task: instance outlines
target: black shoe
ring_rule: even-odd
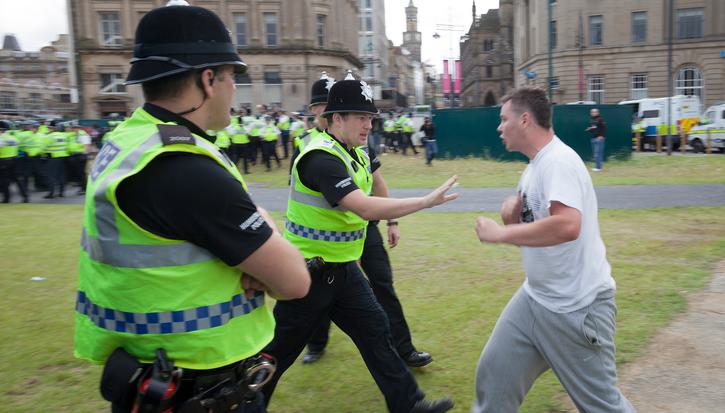
[[[23,203],[29,203],[29,199],[30,198],[27,197],[23,198]]]
[[[314,351],[308,350],[303,356],[302,361],[300,361],[304,364],[309,364],[317,362],[324,354],[324,350],[318,351]]]
[[[433,360],[432,356],[428,352],[414,351],[410,353],[410,354],[403,358],[406,364],[410,367],[421,367],[430,364]]]
[[[432,401],[421,400],[417,401],[409,413],[443,413],[448,411],[454,407],[454,404],[452,400],[448,398],[441,399]]]
[[[64,196],[63,192],[62,194],[61,192],[59,195],[60,198],[63,198]]]
[[[47,194],[42,198],[45,199],[53,199],[54,197],[54,195],[52,194]]]

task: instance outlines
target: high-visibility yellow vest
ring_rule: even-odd
[[[96,158],[89,179],[85,207],[75,320],[75,356],[101,364],[116,348],[121,347],[141,361],[153,361],[156,348],[164,348],[168,356],[178,366],[191,369],[214,369],[249,357],[260,351],[273,337],[274,321],[261,292],[247,299],[241,286],[239,269],[228,265],[205,249],[183,240],[168,239],[144,230],[120,209],[116,195],[119,184],[140,171],[158,156],[167,153],[190,153],[209,157],[225,169],[246,189],[244,181],[235,166],[210,142],[198,136],[179,134],[178,129],[163,133],[165,124],[140,108],[111,134]]]
[[[319,150],[324,151],[340,159],[345,165],[352,181],[368,195],[372,188],[372,175],[369,157],[362,148],[355,148],[356,160],[335,140],[324,132],[320,132],[301,152],[293,163],[290,194],[288,202],[287,219],[285,224],[284,237],[300,250],[305,258],[321,257],[327,262],[347,262],[357,260],[361,257],[366,231],[367,221],[350,211],[345,210],[339,206],[334,207],[329,204],[321,193],[305,186],[299,178],[298,164],[300,160],[309,152]]]

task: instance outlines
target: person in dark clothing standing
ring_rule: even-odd
[[[587,130],[592,136],[591,141],[594,160],[595,162],[595,166],[592,171],[597,172],[602,171],[604,159],[605,138],[607,126],[605,122],[601,116],[598,109],[594,108],[590,112],[591,122]]]
[[[424,133],[423,142],[425,147],[426,159],[426,165],[432,166],[432,161],[437,154],[437,145],[435,135],[435,128],[430,118],[426,116],[424,122],[420,129]]]
[[[384,198],[371,195],[373,183],[370,160],[361,146],[366,145],[372,119],[378,112],[374,104],[371,87],[363,81],[355,80],[350,73],[345,80],[335,83],[330,90],[324,116],[328,121],[328,130],[318,134],[304,148],[294,162],[284,235],[300,251],[307,261],[312,283],[305,298],[277,303],[274,310],[276,323],[274,339],[264,350],[277,360],[277,371],[264,389],[265,399],[269,400],[279,379],[294,362],[326,314],[353,340],[368,369],[385,398],[387,409],[394,413],[444,413],[454,406],[450,399],[428,401],[403,360],[393,348],[388,319],[357,263],[362,253],[367,223],[371,220],[391,220],[453,200],[458,194],[446,194],[458,178],[454,176],[425,196],[417,198]]]
[[[381,305],[389,319],[394,347],[409,367],[421,367],[430,363],[434,360],[428,352],[417,351],[412,342],[411,334],[405,318],[401,304],[394,289],[392,268],[388,254],[384,246],[384,242],[376,220],[368,223],[366,236],[360,262],[361,266],[371,285],[375,297]],[[315,362],[321,358],[328,341],[329,335],[330,321],[329,315],[315,332],[308,342],[308,349],[301,362],[307,364]],[[389,192],[380,170],[381,162],[370,142],[368,150],[373,178],[372,192],[373,196],[389,197]],[[390,248],[394,248],[397,244],[400,237],[397,220],[387,220],[387,237]]]

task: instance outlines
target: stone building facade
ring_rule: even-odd
[[[220,16],[227,26],[242,58],[249,66],[247,75],[238,76],[233,106],[255,108],[259,105],[276,105],[288,110],[302,110],[309,101],[309,91],[312,84],[324,70],[336,78],[342,78],[347,69],[360,69],[364,66],[358,58],[358,0],[190,0],[191,4],[212,10]],[[122,85],[128,72],[136,26],[143,15],[154,8],[164,6],[166,0],[71,0],[69,4],[78,72],[83,117],[100,117],[116,113],[126,115],[142,102],[141,87]]]
[[[7,117],[14,117],[25,118],[32,117],[53,118],[75,116],[77,109],[77,105],[72,103],[72,92],[69,86],[69,69],[68,36],[62,35],[50,45],[45,46],[38,51],[21,51],[19,42],[13,36],[7,35],[3,42],[3,47],[0,51],[0,115]]]
[[[700,96],[703,107],[725,100],[725,3],[721,0],[673,0],[673,48],[672,71],[668,74],[668,1],[652,0],[629,0],[607,1],[581,0],[552,0],[552,78],[553,100],[559,103],[579,101],[594,101],[600,103],[612,103],[646,97],[666,97],[671,83],[674,94]],[[547,0],[514,0],[514,43],[516,78],[516,86],[530,84],[546,88],[548,68]]]
[[[513,27],[513,0],[500,0],[499,9],[490,9],[487,13],[477,16],[475,0],[472,7],[473,21],[471,26],[461,42],[460,49],[462,72],[462,79],[460,99],[462,106],[491,106],[499,104],[501,98],[512,88],[514,83],[512,39]]]

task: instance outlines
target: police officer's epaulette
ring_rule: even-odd
[[[161,124],[157,124],[160,137],[164,146],[176,144],[184,144],[195,145],[196,143],[194,137],[187,127],[179,125]]]
[[[303,139],[311,134],[310,130],[308,130],[303,133],[303,134],[298,137],[299,139]]]

